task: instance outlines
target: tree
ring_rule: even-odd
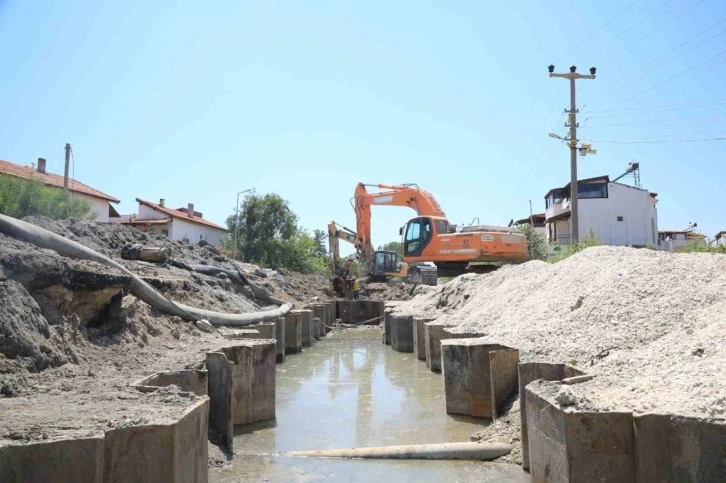
[[[547,245],[543,237],[534,230],[530,224],[526,224],[518,227],[517,230],[525,236],[528,250],[528,260],[546,260],[547,256]]]
[[[288,202],[276,194],[261,195],[254,193],[241,204],[238,220],[234,214],[228,217],[226,222],[231,234],[228,244],[234,243],[235,230],[237,235],[237,252],[241,254],[244,261],[271,268],[285,268],[306,273],[317,271],[326,271],[327,265],[324,255],[320,253],[320,246],[317,235],[313,236],[297,225],[297,216],[290,207]]]
[[[0,175],[0,213],[16,218],[21,218],[32,215],[45,216],[54,219],[77,218],[94,218],[95,214],[89,202],[73,196],[68,192],[59,188],[48,187],[42,184],[39,180]]]
[[[378,250],[394,251],[397,255],[397,258],[399,261],[402,260],[403,254],[403,247],[401,242],[397,241],[393,241],[387,243],[382,246],[379,246]]]
[[[317,245],[317,251],[316,249],[317,254],[323,256],[327,255],[326,243],[327,233],[324,231],[316,228],[313,232],[315,241]]]

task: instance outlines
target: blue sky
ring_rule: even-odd
[[[137,197],[183,206],[191,202],[210,219],[221,224],[234,210],[236,192],[253,186],[260,193],[277,192],[291,203],[305,229],[324,228],[331,219],[353,228],[354,214],[349,202],[356,183],[416,183],[434,193],[452,222],[500,224],[528,215],[530,198],[536,211],[544,211],[543,194],[569,180],[569,152],[546,133],[564,133],[562,111],[570,103],[565,80],[545,78],[550,62],[563,72],[575,62],[580,72],[597,65],[598,79],[579,83],[578,99],[581,140],[630,142],[699,139],[726,137],[726,95],[720,82],[726,72],[726,4],[718,0],[664,0],[476,2],[382,2],[90,1],[36,2],[0,0],[1,87],[0,96],[0,158],[24,164],[46,156],[50,170],[61,173],[64,143],[74,146],[76,178],[121,199],[120,212],[135,212]],[[680,229],[695,220],[709,237],[726,227],[723,215],[724,141],[633,144],[593,142],[599,154],[579,159],[580,177],[621,174],[631,160],[641,162],[643,187],[659,193],[660,229]],[[415,214],[406,208],[374,208],[373,238],[376,245],[398,238],[398,227]]]

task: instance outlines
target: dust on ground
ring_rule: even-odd
[[[0,444],[56,439],[91,434],[122,426],[165,422],[179,417],[198,397],[171,387],[151,393],[140,393],[129,385],[146,376],[161,371],[200,367],[206,353],[222,345],[225,340],[218,334],[201,332],[190,323],[157,311],[131,295],[128,289],[130,277],[114,269],[89,261],[71,259],[0,233],[0,350],[0,414],[13,415],[0,419]],[[272,295],[297,305],[332,298],[331,282],[324,276],[261,269],[253,265],[234,263],[212,247],[184,244],[118,224],[103,224],[80,220],[55,221],[33,217],[26,220],[74,240],[116,260],[174,300],[209,310],[240,313],[263,310],[266,304],[255,298],[250,289],[222,274],[211,276],[139,261],[120,260],[120,248],[129,242],[171,247],[173,258],[192,264],[206,264],[228,269],[240,268],[257,284],[267,289]],[[221,457],[210,451],[212,459]]]
[[[619,410],[683,415],[726,424],[726,348],[722,342],[726,326],[726,256],[707,253],[682,254],[632,248],[603,246],[590,248],[556,264],[534,262],[504,267],[491,274],[461,276],[429,293],[395,305],[396,311],[414,315],[438,316],[436,320],[458,326],[455,331],[474,331],[486,334],[482,339],[519,349],[521,361],[569,363],[597,376],[593,380],[572,386],[578,409],[597,411]],[[514,417],[507,423],[496,422],[478,436],[509,438],[512,426],[519,430],[519,417]]]

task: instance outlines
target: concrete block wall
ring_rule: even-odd
[[[48,482],[68,483],[85,482],[99,483],[106,482],[120,483],[143,482],[178,483],[207,483],[207,428],[209,400],[206,396],[191,405],[178,420],[167,424],[151,424],[116,428],[94,436],[80,438],[28,444],[14,444],[0,447],[0,480],[4,483]]]
[[[413,326],[413,317],[408,315],[392,315],[390,319],[390,329],[391,333],[390,338],[391,348],[398,352],[413,352],[414,347]]]

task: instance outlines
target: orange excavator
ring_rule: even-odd
[[[484,225],[471,225],[459,229],[448,221],[444,212],[431,193],[421,189],[415,184],[391,185],[379,184],[375,185],[359,183],[351,202],[356,212],[357,228],[355,243],[359,256],[369,267],[374,264],[375,252],[371,239],[371,205],[394,206],[406,206],[415,210],[418,216],[408,221],[400,230],[403,248],[403,260],[409,264],[409,278],[428,284],[432,276],[453,277],[469,272],[485,273],[496,269],[495,265],[483,265],[482,262],[525,262],[527,257],[526,237],[510,228]],[[423,262],[433,262],[436,267],[417,265]],[[382,191],[369,193],[367,187],[374,187]]]

